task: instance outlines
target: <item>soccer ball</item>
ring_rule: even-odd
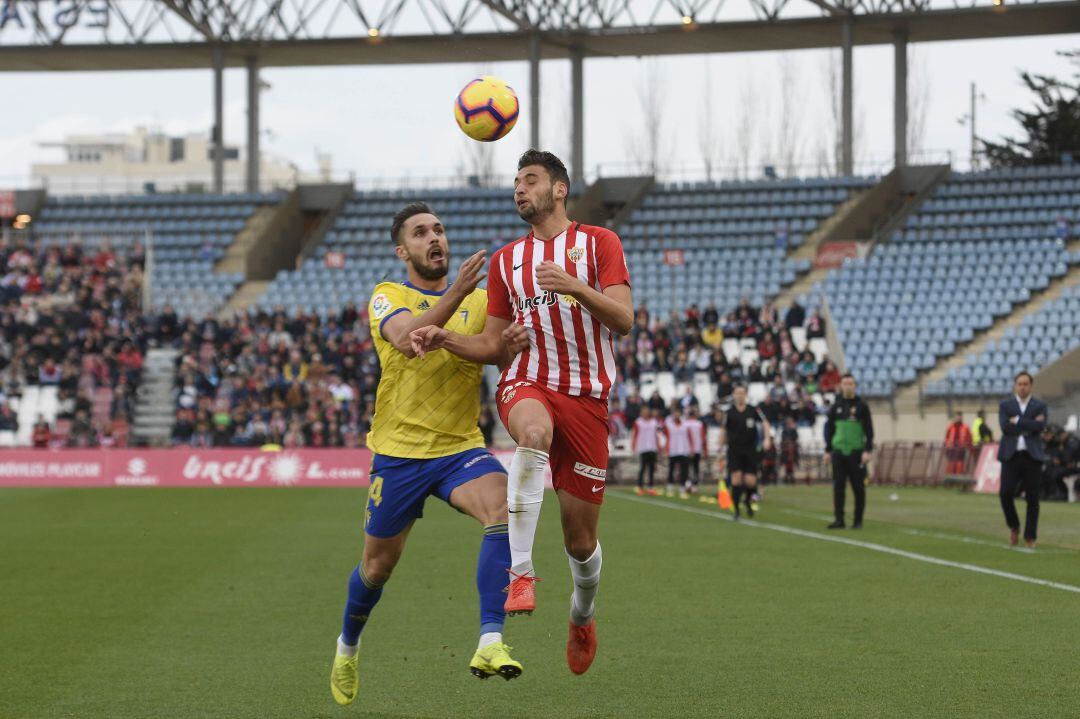
[[[474,140],[489,142],[499,140],[511,131],[516,123],[519,113],[519,103],[516,93],[505,81],[493,76],[483,76],[468,83],[457,96],[454,108],[455,117],[458,125],[464,133]]]

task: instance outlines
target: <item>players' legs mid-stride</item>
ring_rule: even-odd
[[[569,636],[567,646],[567,661],[572,673],[582,674],[588,670],[595,657],[597,646],[595,614],[595,598],[598,591],[602,562],[602,550],[597,538],[597,532],[600,504],[585,501],[560,488],[558,492],[565,545],[574,586],[570,607]]]
[[[507,521],[506,476],[492,472],[455,488],[449,496],[449,504],[482,522],[484,532],[477,560],[476,585],[480,600],[480,638],[477,650],[470,664],[471,672],[481,680],[497,674],[508,680],[521,675],[523,666],[510,657],[502,635],[505,617],[503,592],[510,563],[510,553]]]
[[[349,705],[356,697],[359,688],[358,659],[360,636],[372,611],[382,595],[382,589],[400,558],[413,521],[403,531],[393,537],[379,538],[366,533],[361,563],[350,573],[342,631],[337,641],[337,649],[331,675],[331,691],[336,702],[341,705]]]
[[[426,496],[432,493],[479,521],[484,527],[477,563],[476,584],[480,601],[480,642],[470,665],[470,672],[481,679],[497,675],[509,680],[522,674],[522,665],[511,658],[501,636],[504,621],[503,590],[510,559],[507,525],[505,479],[496,460],[483,450],[475,450],[451,458],[432,462],[424,469],[431,477],[393,483],[386,478],[397,472],[403,474],[415,469],[416,464],[388,468],[384,476],[373,476],[372,488],[369,492],[367,529],[361,563],[350,573],[346,606],[331,676],[331,690],[335,701],[342,705],[350,704],[356,697],[359,684],[357,661],[361,634],[404,549],[407,537],[416,519],[420,517]]]
[[[553,433],[552,416],[545,404],[538,399],[524,398],[513,405],[506,417],[507,429],[518,445],[510,467],[507,484],[508,525],[511,561],[510,580],[504,607],[507,614],[531,614],[535,607],[535,573],[532,560],[532,551],[544,495],[544,473],[549,461],[549,454]],[[526,389],[509,385],[499,391],[499,401],[505,404],[513,400],[515,391]]]
[[[757,481],[756,474],[748,472],[731,470],[732,497],[734,513],[737,518],[740,514],[740,501],[744,503],[750,517],[754,517],[754,510],[752,506],[752,498],[756,489]]]

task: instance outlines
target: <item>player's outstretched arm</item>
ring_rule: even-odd
[[[541,289],[572,296],[588,310],[591,315],[613,332],[622,335],[628,334],[633,325],[634,315],[630,286],[623,284],[612,285],[599,292],[568,273],[558,264],[548,261],[539,265],[536,271],[537,283]]]
[[[407,312],[401,312],[389,318],[382,329],[383,337],[400,352],[410,358],[416,356],[410,337],[412,332],[422,327],[433,326],[441,327],[452,318],[462,302],[474,291],[481,280],[485,277],[486,255],[485,251],[479,251],[463,262],[454,283],[450,285],[440,301],[429,309],[418,315],[413,315]]]
[[[444,349],[464,359],[481,364],[493,364],[502,366],[517,353],[528,347],[529,341],[527,331],[519,325],[514,325],[508,320],[489,314],[483,332],[477,335],[463,335],[449,331],[439,326],[428,326],[414,330],[410,336],[412,349],[416,356],[423,358],[427,352]]]

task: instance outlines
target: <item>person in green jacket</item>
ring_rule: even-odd
[[[824,430],[825,458],[832,469],[835,521],[828,525],[828,529],[841,529],[845,527],[844,507],[846,496],[846,486],[850,481],[855,499],[853,529],[861,529],[866,501],[866,469],[871,457],[873,446],[873,423],[868,405],[856,395],[856,382],[851,373],[842,375],[840,386],[841,392],[828,413]]]

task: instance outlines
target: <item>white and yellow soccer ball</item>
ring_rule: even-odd
[[[518,119],[520,108],[518,97],[512,88],[502,79],[491,76],[483,76],[469,82],[461,91],[455,100],[454,111],[457,124],[466,135],[477,141],[488,142],[499,140],[510,132]]]

